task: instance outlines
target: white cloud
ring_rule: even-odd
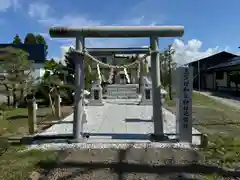
[[[184,43],[184,42],[178,39],[175,39],[172,45],[172,46],[175,51],[175,53],[173,57],[174,61],[181,65],[206,57],[210,56],[224,50],[226,51],[228,48],[227,46],[225,49],[221,49],[217,46],[213,48],[209,48],[205,51],[201,51],[202,43],[200,40],[195,39],[189,40],[190,41]]]
[[[59,17],[55,16],[54,8],[49,6],[48,4],[42,3],[33,3],[29,5],[29,12],[30,17],[35,18],[40,23],[46,27],[57,26],[65,26],[72,27],[87,26],[110,25],[136,25],[134,26],[143,25],[154,25],[158,22],[156,21],[148,18],[148,13],[146,16],[142,15],[140,15],[137,13],[133,13],[130,11],[123,14],[127,16],[119,20],[118,20],[112,24],[103,24],[105,23],[99,20],[92,20],[88,17],[86,15],[78,14],[63,14],[63,15]],[[133,43],[131,39],[106,39],[100,38],[102,39],[88,39],[86,43],[88,47],[89,46],[92,47],[94,43],[94,47],[106,47],[106,43],[108,47],[120,46],[121,47],[131,46]],[[73,43],[73,40],[69,39],[54,39],[54,40],[62,43],[65,44]],[[47,35],[45,37],[51,40],[53,40]],[[158,19],[160,20],[162,24],[162,19]],[[133,17],[131,18],[128,17]],[[118,42],[117,44],[115,43]]]
[[[33,3],[28,6],[28,12],[29,16],[35,18],[44,19],[48,17],[49,13],[50,11],[51,13],[51,7],[47,4],[41,3],[39,2],[35,2],[37,3]]]
[[[86,17],[82,15],[76,14],[67,14],[60,17],[59,18],[54,15],[55,13],[54,9],[48,4],[44,3],[37,2],[29,5],[28,10],[29,17],[36,18],[38,22],[47,27],[52,26],[67,26],[71,27],[91,25],[93,26],[100,25],[100,22],[91,20]]]
[[[205,51],[201,51],[202,43],[200,40],[194,39],[190,40],[187,42],[183,42],[183,41],[175,38],[172,44],[172,48],[176,51],[175,52],[173,56],[173,60],[180,66],[193,61],[210,56],[222,51],[226,51],[230,48],[228,46],[224,49],[220,49],[218,46],[214,48],[209,48]],[[150,59],[150,57],[147,57],[147,59],[149,66],[151,66]],[[142,47],[146,47],[148,46],[144,46]]]
[[[37,2],[39,3],[33,3],[29,5],[28,9],[28,13],[30,17],[34,18],[41,24],[46,27],[59,26],[77,27],[80,26],[94,26],[101,25],[101,22],[96,20],[96,21],[90,19],[83,15],[79,14],[66,14],[60,17],[57,17],[54,15],[55,13],[54,9],[49,5],[45,3],[41,3]],[[45,33],[39,33],[41,34],[46,38],[50,40],[53,40],[59,42],[63,44],[71,44],[74,42],[73,39],[54,39],[50,37],[48,33],[44,32]]]
[[[153,26],[159,24],[161,24],[165,21],[162,19],[158,19],[157,21],[146,17],[147,16],[141,15],[137,16],[131,16],[134,17],[129,19],[127,18],[119,21],[116,25],[124,25],[139,26],[147,25],[148,26]]]
[[[74,46],[72,45],[68,45],[70,46],[61,46],[61,54],[59,60],[59,61],[64,62],[65,55],[68,51],[70,47],[74,48]]]
[[[0,12],[4,12],[11,8],[13,8],[15,10],[20,7],[19,0],[1,0],[0,3]]]

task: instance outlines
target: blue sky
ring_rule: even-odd
[[[240,38],[239,34],[240,30],[239,12],[240,0],[234,0],[228,1],[224,0],[220,1],[214,0],[209,1],[203,0],[199,1],[185,0],[90,0],[37,0],[33,1],[27,0],[0,0],[0,15],[1,35],[1,43],[6,43],[11,42],[15,34],[19,34],[23,39],[27,32],[41,33],[47,40],[49,47],[49,57],[61,58],[65,49],[75,43],[72,39],[53,39],[48,36],[48,29],[53,26],[71,26],[78,27],[82,26],[109,25],[183,25],[185,28],[184,36],[181,38],[184,42],[177,39],[167,38],[160,40],[160,46],[162,49],[173,43],[176,52],[175,59],[180,63],[207,56],[222,50],[226,50],[235,53],[239,53],[238,46],[240,46]],[[90,39],[87,43],[87,47],[124,47],[143,46],[148,45],[148,39]]]

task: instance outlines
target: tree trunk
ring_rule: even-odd
[[[163,79],[162,66],[162,59],[160,57],[160,77],[161,85],[163,83]]]
[[[169,99],[172,100],[172,83],[171,79],[172,81],[171,74],[171,57],[169,57],[169,64],[168,62],[169,66],[168,68],[169,70],[169,76],[168,74],[169,78],[169,82],[168,84],[169,90]]]
[[[52,110],[53,115],[55,116],[55,111],[53,103],[51,96],[51,93],[48,93],[50,104],[50,106]]]
[[[9,108],[11,105],[11,93],[9,88],[7,87],[6,86],[7,96],[7,104]]]
[[[11,104],[11,96],[9,87],[5,84],[2,85],[4,85],[7,92],[7,102],[8,108]]]
[[[11,104],[11,100],[10,95],[7,95],[7,102],[8,108]]]
[[[18,106],[17,99],[16,90],[13,90],[13,108],[17,108]]]
[[[13,96],[13,108],[17,108],[18,107],[17,94],[16,95],[17,91],[15,85],[13,87],[13,92],[12,90]]]

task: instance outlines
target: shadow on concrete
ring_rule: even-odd
[[[40,124],[44,124],[42,125],[47,124],[45,125],[49,124],[51,125],[60,124],[73,124],[73,121],[64,121],[58,120],[60,121],[44,121],[37,123]]]
[[[119,133],[84,133],[82,134],[83,138],[81,142],[86,143],[88,142],[88,138],[94,139],[95,136],[97,138],[102,137],[104,140],[104,137],[109,137],[109,139],[116,140],[142,140],[154,142],[178,143],[179,141],[178,139],[170,138],[168,137],[175,136],[176,136],[176,133],[168,133],[163,135],[159,135],[157,136],[153,134],[147,134]],[[22,137],[18,138],[19,137],[13,138],[15,137],[7,139],[11,142],[12,145],[28,145],[34,144],[55,143],[70,143],[71,145],[71,141],[74,140],[74,136],[71,134],[66,134],[48,135],[44,135],[38,134],[40,135],[26,136]]]
[[[138,134],[128,133],[130,134],[126,133],[84,133],[83,136],[86,137],[102,136],[105,137],[111,137],[111,139],[115,139],[124,140],[128,139],[133,140],[149,140],[149,134]]]
[[[106,102],[110,104],[125,105],[139,105],[140,100],[137,98],[132,98],[133,101],[132,102],[130,101],[131,102],[125,101],[129,99],[116,99],[117,101],[116,102],[112,101],[109,101],[107,98]],[[112,98],[111,100],[113,100]]]
[[[188,180],[192,179],[198,180],[195,178],[197,177],[193,178],[193,175],[206,175],[215,174],[222,177],[227,178],[236,178],[240,177],[240,171],[237,171],[229,169],[221,168],[216,166],[200,164],[197,163],[193,164],[175,164],[157,165],[131,163],[127,162],[124,160],[127,155],[128,149],[122,149],[118,151],[118,155],[117,162],[92,162],[89,160],[91,162],[71,161],[59,161],[58,163],[55,161],[50,162],[48,161],[42,161],[36,165],[44,170],[44,176],[45,178],[53,174],[53,170],[57,168],[64,169],[71,169],[76,168],[75,171],[67,175],[58,178],[58,180],[73,179],[81,176],[90,172],[98,171],[102,169],[110,169],[110,172],[117,174],[117,179],[121,180],[125,179],[123,175],[130,173],[145,173],[149,174],[156,175],[164,179],[172,179],[178,180],[176,179]]]
[[[84,133],[83,136],[87,138],[97,136],[107,137],[111,137],[111,139],[116,140],[146,140],[151,141],[162,142],[167,141],[169,144],[169,142],[173,142],[175,143],[179,141],[175,139],[170,139],[168,138],[169,134],[159,135],[155,135],[150,133],[148,134],[143,134],[125,133]]]
[[[126,118],[125,121],[125,122],[130,123],[143,122],[153,122],[153,120],[151,119],[145,119],[131,118],[132,119],[128,118],[130,119]]]

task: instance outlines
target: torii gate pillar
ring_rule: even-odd
[[[74,111],[73,116],[74,114],[73,121],[73,132],[74,140],[76,140],[78,141],[82,139],[83,120],[82,116],[83,116],[84,109],[83,108],[84,88],[84,56],[80,54],[75,54],[75,60],[74,58],[75,64],[75,85],[74,104]],[[77,36],[76,39],[76,49],[77,51],[81,51],[84,50],[85,42],[85,40],[83,36]]]
[[[159,136],[163,135],[163,126],[162,105],[161,98],[162,100],[161,93],[161,89],[160,72],[160,68],[159,49],[158,37],[156,36],[151,36],[150,39],[150,48],[153,52],[151,55],[151,68],[152,88],[152,95],[153,111],[154,131],[154,135],[159,137]]]

